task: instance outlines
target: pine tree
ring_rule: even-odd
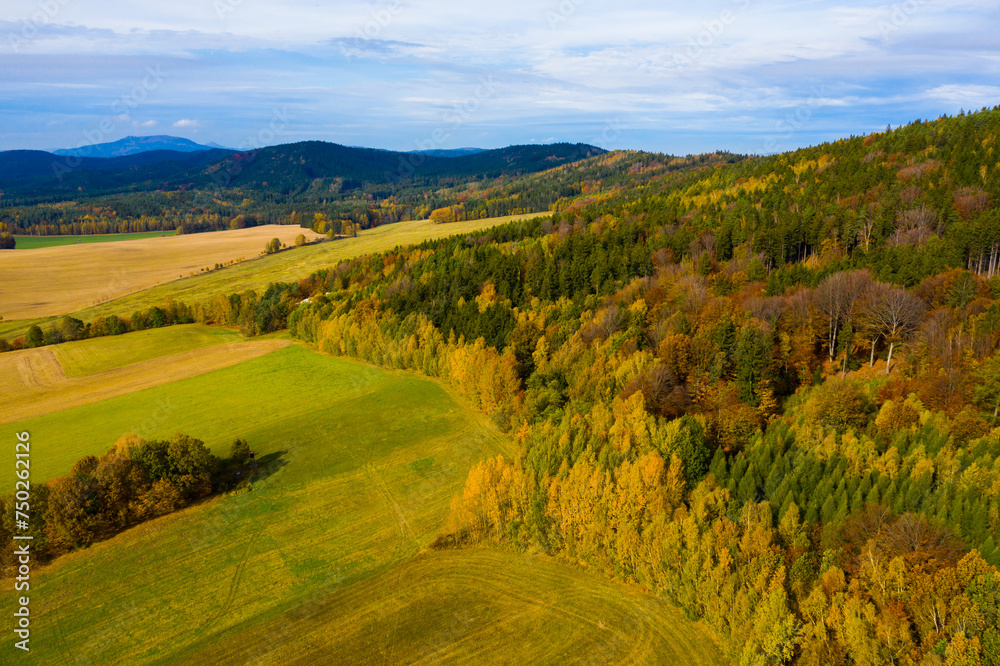
[[[728,474],[726,458],[721,447],[717,448],[710,464],[709,472],[711,473],[720,484],[725,484],[728,479]]]
[[[865,505],[878,505],[881,503],[881,499],[878,487],[877,485],[871,488],[865,496]]]
[[[827,494],[821,505],[819,516],[823,524],[831,522],[835,514],[836,508],[836,502],[833,494]]]

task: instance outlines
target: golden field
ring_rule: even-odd
[[[296,226],[268,225],[237,230],[90,244],[70,245],[6,252],[0,265],[0,315],[9,320],[61,315],[187,276],[220,263],[257,257],[271,238],[278,238],[289,246],[300,233],[311,239],[322,236]]]

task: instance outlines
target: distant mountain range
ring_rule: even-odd
[[[413,153],[437,157],[458,157],[470,155],[482,152],[486,152],[487,149],[468,147],[454,149],[434,149],[415,151],[410,151]]]
[[[235,152],[237,151],[215,143],[201,144],[185,138],[166,135],[156,135],[154,136],[129,136],[116,141],[72,148],[54,150],[50,151],[53,155],[87,158],[116,158],[148,152],[160,151],[195,152],[219,149]],[[435,157],[460,157],[487,151],[487,149],[471,147],[452,149],[434,149],[409,151],[412,153]],[[367,148],[357,147],[363,151]]]
[[[292,143],[246,152],[213,148],[170,137],[144,137],[132,145],[141,151],[114,157],[100,157],[21,150],[0,152],[0,186],[8,203],[25,203],[83,198],[116,193],[222,188],[247,188],[291,201],[303,196],[324,198],[374,186],[382,194],[399,187],[432,185],[450,187],[464,182],[535,173],[607,152],[586,144],[523,145],[491,150],[468,149],[403,152],[351,147],[319,141]],[[186,150],[145,150],[166,140],[185,142]],[[114,150],[126,149],[124,141],[90,147],[96,150],[118,145]]]
[[[230,150],[215,143],[203,145],[185,138],[162,135],[138,137],[130,136],[113,142],[97,144],[68,149],[61,149],[52,151],[54,155],[90,158],[111,158],[127,156],[145,152],[160,151],[193,152],[217,149]]]

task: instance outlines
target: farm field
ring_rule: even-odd
[[[640,591],[542,555],[521,554],[485,548],[426,551],[383,572],[314,600],[306,609],[294,608],[264,624],[235,632],[215,644],[193,645],[180,663],[246,663],[254,659],[283,664],[316,664],[336,654],[341,660],[362,664],[450,663],[510,663],[551,664],[582,663],[719,665],[727,663],[708,629],[684,619],[682,611]]]
[[[356,361],[326,357],[294,344],[236,366],[16,423],[10,428],[33,433],[32,480],[41,481],[65,473],[81,455],[102,453],[113,443],[111,434],[140,428],[149,439],[183,432],[203,439],[215,453],[224,455],[234,437],[247,438],[263,468],[251,491],[220,496],[137,527],[32,572],[32,650],[38,663],[245,663],[254,656],[270,662],[314,663],[327,659],[355,663],[413,663],[418,661],[559,663],[584,658],[625,663],[724,663],[708,631],[685,620],[680,611],[639,591],[550,558],[486,549],[429,551],[473,462],[489,456],[512,455],[516,447],[487,420],[453,399],[438,383],[409,373],[384,371]],[[141,350],[147,341],[136,333],[96,341]],[[198,339],[202,332],[193,327],[178,338]],[[0,646],[0,662],[8,660],[13,646]],[[5,589],[0,603],[13,603]]]
[[[183,352],[79,377],[67,377],[53,350],[48,347],[10,352],[0,357],[0,381],[4,381],[3,397],[5,410],[0,419],[2,423],[48,414],[100,401],[202,374],[266,354],[288,345],[288,340],[257,340],[237,342]]]
[[[221,327],[198,324],[187,324],[145,330],[117,336],[109,336],[51,346],[67,377],[80,377],[106,371],[156,358],[217,345],[242,341],[243,337],[235,330]]]
[[[125,241],[58,246],[6,253],[0,268],[0,312],[6,320],[55,316],[76,311],[101,301],[115,298],[189,275],[206,267],[242,258],[251,259],[260,253],[269,239],[276,237],[291,246],[296,236],[303,232],[308,238],[318,237],[312,231],[293,226],[268,225],[246,229]]]
[[[356,362],[325,357],[294,345],[257,359],[197,377],[17,423],[10,431],[25,429],[32,433],[32,479],[37,482],[65,472],[76,458],[108,449],[116,436],[149,419],[158,401],[170,407],[145,437],[167,437],[179,431],[201,438],[217,453],[226,453],[233,438],[246,437],[257,454],[266,476],[254,482],[252,492],[220,497],[135,528],[114,538],[61,558],[47,568],[33,570],[33,635],[46,638],[31,646],[37,663],[147,663],[165,658],[202,640],[272,619],[321,592],[375,574],[425,548],[436,535],[473,461],[513,450],[513,443],[499,434],[489,422],[454,401],[438,384],[406,373],[390,373]],[[0,662],[7,663],[14,648],[9,643],[0,648]],[[0,595],[9,605],[11,591]]]
[[[252,359],[237,359],[222,368],[198,372],[195,362],[195,375],[179,375],[173,380],[167,378],[129,392],[126,387],[113,396],[98,400],[89,400],[86,393],[64,388],[66,402],[77,401],[78,405],[11,422],[10,431],[29,430],[39,449],[32,457],[32,480],[40,482],[67,472],[75,461],[87,454],[102,454],[123,434],[134,432],[146,438],[169,438],[179,431],[202,439],[218,455],[225,455],[232,440],[243,436],[255,422],[269,422],[308,413],[315,405],[301,397],[358,386],[382,376],[378,371],[360,365],[356,371],[346,372],[342,367],[348,362],[321,356],[283,340],[262,340],[268,353]],[[177,355],[150,360],[120,369],[132,372],[141,380],[152,381],[159,372],[170,373]],[[233,351],[228,344],[194,351],[232,358]],[[3,471],[0,478],[13,483],[13,474]],[[81,379],[104,378],[103,373]],[[235,345],[253,345],[258,339]],[[16,351],[2,356],[15,356]]]
[[[16,249],[21,250],[70,245],[146,239],[175,235],[175,231],[156,231],[154,232],[143,232],[119,234],[100,234],[73,236],[15,236],[16,242]]]
[[[100,316],[115,315],[128,316],[138,310],[162,303],[169,298],[190,303],[209,299],[219,294],[227,294],[248,289],[265,289],[271,282],[296,281],[319,269],[366,254],[390,250],[396,247],[480,230],[515,220],[548,216],[548,212],[492,218],[435,225],[427,220],[401,222],[361,231],[359,236],[292,249],[233,265],[223,270],[177,279],[157,285],[95,305],[84,303],[75,307],[51,312],[52,316],[37,314],[12,315],[4,290],[14,292],[13,286],[0,284],[0,314],[5,318],[0,323],[0,337],[11,339],[23,336],[32,323],[43,325],[56,319],[54,315],[72,314],[85,322]],[[101,273],[99,277],[86,277],[92,282],[97,280],[99,292],[112,278],[106,266],[95,266],[90,270]],[[35,281],[19,282],[38,299],[50,298],[51,294]],[[115,270],[127,274],[137,257],[116,265]],[[277,234],[263,235],[253,253],[238,256],[256,256],[267,240]],[[177,237],[177,239],[194,239],[212,233]],[[292,239],[302,230],[298,227],[280,227],[287,230],[295,230]],[[20,301],[31,302],[27,296],[21,295]],[[0,265],[0,277],[8,270]],[[234,232],[212,232],[218,234]]]

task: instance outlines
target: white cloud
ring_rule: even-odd
[[[945,84],[927,91],[927,95],[932,98],[963,106],[967,110],[976,109],[986,106],[991,107],[1000,102],[1000,87],[987,85],[977,85]]]
[[[831,127],[837,136],[1000,102],[1000,45],[989,28],[997,23],[996,0],[831,0],[719,0],[651,6],[647,0],[617,0],[612,6],[592,0],[470,0],[457,4],[449,0],[369,0],[365,2],[288,0],[278,3],[222,2],[233,10],[217,13],[211,0],[176,0],[168,5],[93,0],[87,3],[59,3],[59,13],[39,25],[27,25],[38,5],[29,1],[0,20],[0,36],[32,34],[16,44],[0,39],[0,60],[14,48],[19,55],[16,67],[0,67],[0,88],[13,118],[0,148],[53,142],[29,121],[40,109],[64,121],[66,145],[107,116],[133,124],[132,116],[182,119],[160,125],[198,133],[221,144],[234,145],[268,127],[277,109],[293,118],[281,133],[281,140],[319,139],[405,150],[440,126],[451,134],[451,146],[466,145],[488,135],[493,145],[525,142],[529,136],[584,140],[619,116],[632,124],[629,137],[665,135],[690,127],[690,142],[708,141],[695,136],[732,136],[732,143],[712,138],[708,148],[741,148],[739,141],[756,127],[770,127],[804,104],[815,114],[793,140],[815,143],[814,129]],[[478,93],[484,79],[497,82],[496,89]],[[672,150],[665,141],[634,146]],[[148,85],[150,68],[163,76]],[[460,110],[462,123],[456,128],[451,121]],[[155,120],[133,126],[154,127]]]

